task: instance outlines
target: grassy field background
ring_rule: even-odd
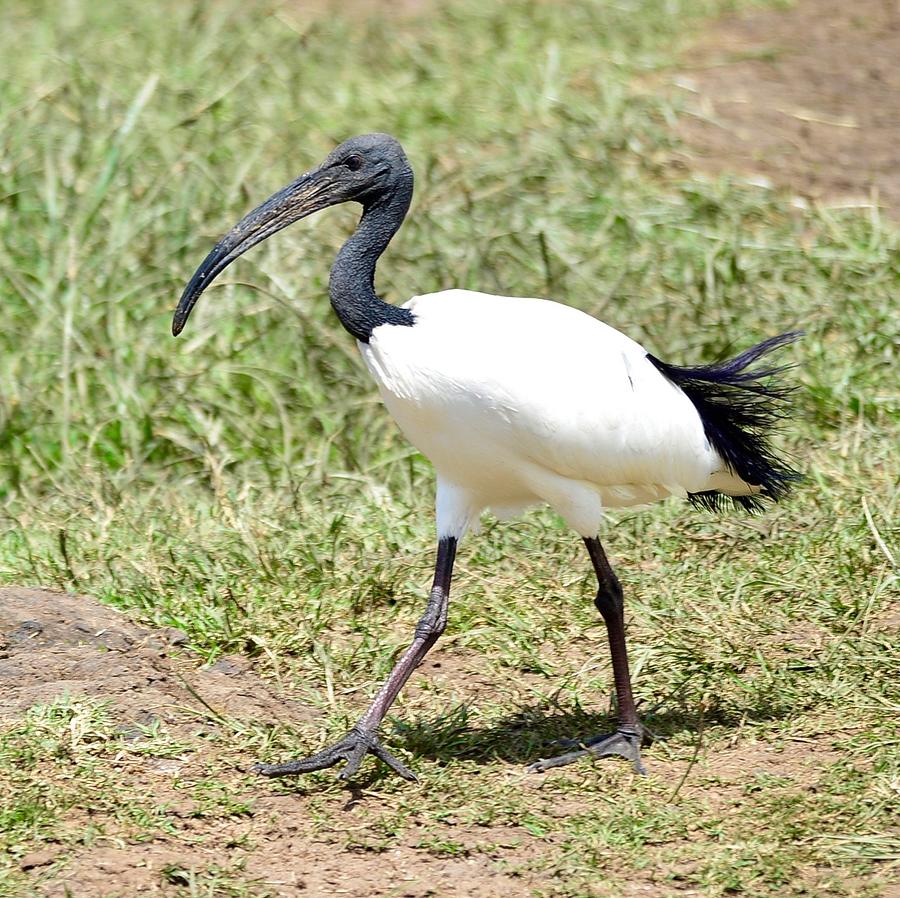
[[[730,179],[702,180],[670,165],[677,101],[653,86],[704,23],[728,6],[714,0],[457,3],[387,20],[352,6],[329,15],[286,3],[6,2],[0,32],[0,582],[52,586],[97,597],[151,624],[179,627],[206,661],[244,652],[263,675],[321,715],[310,731],[262,741],[254,730],[223,740],[198,781],[247,803],[279,789],[311,802],[310,832],[350,850],[328,813],[348,799],[329,773],[278,786],[233,772],[257,757],[285,758],[343,733],[406,643],[423,605],[433,551],[432,472],[393,426],[325,297],[329,262],[356,220],[347,207],[306,220],[244,257],[201,302],[183,338],[169,337],[169,319],[182,285],[213,243],[238,217],[354,132],[386,130],[402,140],[418,176],[412,214],[381,264],[379,289],[391,301],[452,286],[563,299],[625,331],[661,358],[683,364],[712,359],[798,326],[807,336],[785,358],[795,364],[796,412],[781,443],[806,475],[793,498],[760,518],[712,515],[675,502],[611,516],[605,541],[625,587],[637,694],[649,726],[662,737],[645,757],[651,777],[637,781],[624,764],[583,765],[551,774],[562,815],[511,776],[556,738],[603,726],[612,682],[581,543],[546,511],[496,526],[463,544],[442,657],[461,666],[453,689],[417,686],[398,702],[386,739],[420,774],[420,787],[393,781],[372,766],[368,786],[382,797],[367,810],[382,836],[353,850],[377,856],[416,827],[416,858],[460,853],[453,823],[520,826],[535,849],[515,862],[535,895],[879,895],[900,857],[889,809],[898,797],[897,523],[898,519],[898,230],[875,211],[801,207],[782,194]],[[110,753],[127,750],[112,737],[78,742],[67,756],[44,761],[41,738],[86,713],[99,732],[114,732],[108,710],[63,703],[8,728],[0,755],[0,896],[41,894],[17,859],[53,840],[75,852],[86,836],[65,821],[110,788],[97,771]],[[237,868],[160,881],[165,895],[281,894]],[[127,831],[114,807],[99,814],[92,836],[151,842],[176,824],[153,813]],[[753,751],[804,749],[806,773],[754,774]],[[79,789],[56,792],[59,778],[83,775]]]

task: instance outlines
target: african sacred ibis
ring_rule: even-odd
[[[596,605],[607,626],[619,714],[617,731],[580,742],[578,749],[531,765],[531,770],[544,770],[588,756],[622,755],[642,773],[640,750],[645,735],[633,702],[626,650],[622,591],[598,537],[604,507],[638,505],[674,495],[714,509],[732,502],[749,509],[784,495],[796,474],[769,447],[769,431],[780,414],[784,390],[768,386],[766,379],[781,370],[752,368],[754,362],[798,335],[775,336],[724,364],[684,369],[661,362],[628,337],[579,310],[547,300],[496,296],[458,289],[417,296],[399,307],[383,302],[373,289],[376,263],[405,218],[413,192],[413,172],[400,144],[387,134],[372,134],[349,139],[333,150],[320,166],[302,175],[242,219],[210,252],[185,288],[172,322],[178,336],[200,294],[235,258],[290,224],[328,206],[355,200],[363,207],[358,227],[337,254],[330,276],[329,297],[341,324],[354,338],[386,405],[409,440],[432,461],[437,474],[437,557],[432,591],[413,640],[360,720],[341,741],[305,759],[255,768],[266,776],[298,774],[347,762],[341,777],[352,776],[370,752],[408,780],[416,776],[381,745],[376,732],[403,685],[446,627],[451,575],[458,543],[486,508],[506,517],[538,502],[548,502],[583,539],[599,582]]]

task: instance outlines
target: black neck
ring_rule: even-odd
[[[377,261],[402,223],[412,198],[412,176],[410,171],[408,179],[396,181],[391,192],[379,196],[364,205],[363,215],[355,231],[340,250],[331,270],[329,288],[331,303],[343,327],[358,340],[368,343],[374,328],[384,324],[411,326],[414,322],[412,313],[384,302],[375,293],[374,278]]]

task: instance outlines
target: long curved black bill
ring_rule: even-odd
[[[201,294],[224,269],[246,251],[294,222],[326,207],[343,201],[338,182],[331,170],[321,168],[302,175],[289,185],[276,193],[242,219],[216,244],[196,271],[183,292],[173,317],[172,332],[176,337],[182,331],[193,308]]]

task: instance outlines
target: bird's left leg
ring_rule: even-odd
[[[348,779],[357,772],[365,755],[371,753],[405,779],[416,781],[416,775],[386,750],[377,738],[377,730],[391,705],[410,676],[445,629],[448,612],[449,590],[457,544],[456,537],[445,537],[439,541],[433,586],[426,609],[416,628],[414,640],[398,662],[365,713],[347,735],[337,743],[309,757],[281,764],[257,764],[254,769],[257,773],[271,777],[300,774],[330,767],[345,760],[346,765],[339,775],[341,779]]]
[[[596,574],[599,586],[595,604],[603,617],[606,625],[612,662],[618,709],[618,725],[615,732],[576,741],[580,748],[552,758],[539,760],[528,768],[530,772],[540,772],[554,767],[563,766],[586,757],[621,756],[633,762],[636,773],[645,774],[640,755],[640,747],[647,734],[639,720],[632,693],[625,638],[623,596],[621,586],[610,565],[599,539],[592,537],[584,540]]]

